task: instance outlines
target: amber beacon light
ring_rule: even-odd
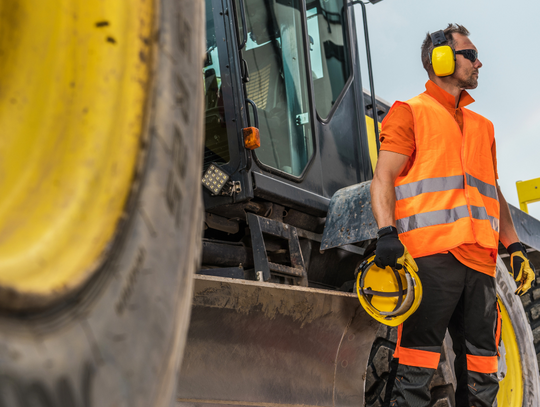
[[[259,129],[256,127],[246,127],[248,128],[243,128],[243,132],[244,142],[245,148],[252,150],[256,149],[256,148],[260,147],[261,143],[260,142],[260,138]]]

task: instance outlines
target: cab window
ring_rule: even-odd
[[[312,122],[308,100],[306,66],[302,27],[302,10],[300,0],[245,0],[246,22],[248,37],[246,47],[242,53],[248,67],[250,81],[246,83],[247,97],[255,102],[258,109],[261,146],[255,152],[257,159],[264,164],[294,176],[300,176],[307,165],[313,153]]]
[[[217,163],[227,163],[230,159],[228,144],[221,78],[220,64],[217,45],[212,2],[207,0],[206,3],[206,57],[203,70],[203,82],[205,97],[205,137],[204,166],[205,170],[212,162]]]
[[[347,58],[349,54],[346,37],[346,16],[343,0],[318,0],[307,3],[307,10],[306,14],[310,48],[310,58],[314,88],[314,96],[317,112],[322,119],[327,118],[332,108],[345,86],[350,74],[350,64]]]

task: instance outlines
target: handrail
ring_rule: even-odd
[[[375,132],[377,149],[377,154],[379,154],[380,147],[379,132],[378,114],[377,109],[376,97],[374,88],[373,73],[371,59],[369,37],[367,21],[367,14],[364,1],[357,0],[350,3],[351,5],[360,4],[362,8],[363,23],[364,29],[364,34],[366,47],[366,51],[368,67],[368,73],[370,84],[370,89],[372,106]]]
[[[247,104],[251,105],[252,107],[255,125],[256,128],[259,128],[258,107],[257,109],[256,103],[252,100],[248,98],[245,99],[245,100]],[[251,127],[249,111],[245,113],[247,113],[248,125],[250,125]]]
[[[540,178],[523,181],[517,181],[516,186],[520,208],[523,212],[528,213],[528,209],[527,205],[530,203],[539,202],[540,200]]]

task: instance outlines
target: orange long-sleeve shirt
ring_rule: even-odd
[[[400,105],[395,108],[391,109],[380,134],[381,150],[399,153],[411,157],[403,172],[408,171],[415,158],[415,136],[414,121],[411,109],[408,105]],[[461,263],[473,269],[494,277],[496,273],[496,259],[491,256],[492,251],[475,244],[464,244],[449,250]],[[430,80],[426,84],[426,93],[436,99],[441,105],[445,107],[454,118],[463,132],[463,113],[462,108],[474,102],[473,98],[464,90],[461,94],[458,105],[456,109],[454,96],[442,89]],[[492,148],[493,163],[497,180],[496,146],[494,141]]]

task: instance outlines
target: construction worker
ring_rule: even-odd
[[[405,102],[396,102],[382,123],[380,155],[371,187],[373,213],[379,226],[375,263],[379,267],[401,268],[406,258],[414,258],[423,287],[423,299],[417,311],[398,327],[398,343],[393,357],[399,361],[389,406],[428,406],[430,402],[429,384],[438,366],[443,340],[447,327],[453,337],[457,380],[456,401],[458,406],[493,406],[498,391],[497,356],[501,326],[496,299],[496,263],[499,239],[511,255],[512,273],[519,286],[517,294],[527,293],[534,278],[534,269],[516,233],[507,203],[498,186],[493,124],[488,120],[464,107],[475,101],[465,89],[476,89],[481,64],[467,28],[450,23],[446,29],[427,35],[422,45],[422,63],[429,76],[425,92]]]

